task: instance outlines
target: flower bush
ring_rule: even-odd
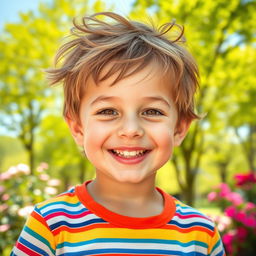
[[[26,219],[33,209],[35,204],[51,197],[57,193],[57,188],[60,184],[60,181],[56,179],[51,179],[47,173],[48,165],[45,163],[41,163],[35,171],[35,175],[31,175],[30,168],[24,164],[19,164],[16,166],[10,167],[7,171],[0,174],[0,196],[1,200],[0,211],[0,255],[9,255],[11,249],[15,243],[21,231]]]
[[[229,256],[252,256],[256,255],[256,180],[256,175],[251,172],[246,174],[239,174],[235,175],[235,192],[230,188],[228,184],[222,183],[214,189],[215,190],[208,194],[208,200],[211,202],[216,202],[224,211],[224,216],[215,216],[214,219],[221,234],[224,245]]]

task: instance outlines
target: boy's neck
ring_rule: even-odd
[[[151,177],[147,180],[142,183],[118,183],[105,176],[101,177],[97,176],[97,178],[87,185],[88,191],[95,201],[103,206],[108,209],[119,214],[128,216],[133,217],[147,217],[157,215],[162,212],[164,203],[161,194],[156,190],[155,185],[155,177]]]

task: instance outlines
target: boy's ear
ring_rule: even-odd
[[[64,118],[69,127],[69,128],[74,139],[77,145],[83,146],[83,141],[84,133],[83,135],[82,125],[76,120],[68,116],[64,116]]]
[[[183,119],[182,120],[181,119],[177,125],[176,124],[176,129],[174,135],[174,146],[180,146],[180,145],[185,137],[191,124],[191,121],[190,121]]]

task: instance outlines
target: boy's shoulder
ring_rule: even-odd
[[[77,207],[80,203],[78,198],[76,195],[75,191],[75,187],[73,187],[57,195],[42,202],[36,204],[35,208],[36,208],[40,211],[44,209],[51,209],[57,207],[68,208]]]
[[[190,206],[175,198],[174,199],[176,207],[176,211],[174,216],[172,220],[174,222],[178,222],[176,223],[185,227],[202,226],[208,229],[213,232],[215,228],[215,225],[213,221],[206,215],[200,211]]]

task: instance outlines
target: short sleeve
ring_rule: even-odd
[[[220,236],[218,231],[216,227],[215,226],[214,231],[211,241],[209,245],[209,249],[208,254],[210,256],[226,256],[223,244]]]
[[[42,255],[47,256],[51,256],[55,255],[55,251],[56,247],[53,234],[50,229],[42,215],[36,206],[31,214],[28,218],[24,227],[11,253],[11,256],[18,256],[22,255],[27,256],[40,256]]]

